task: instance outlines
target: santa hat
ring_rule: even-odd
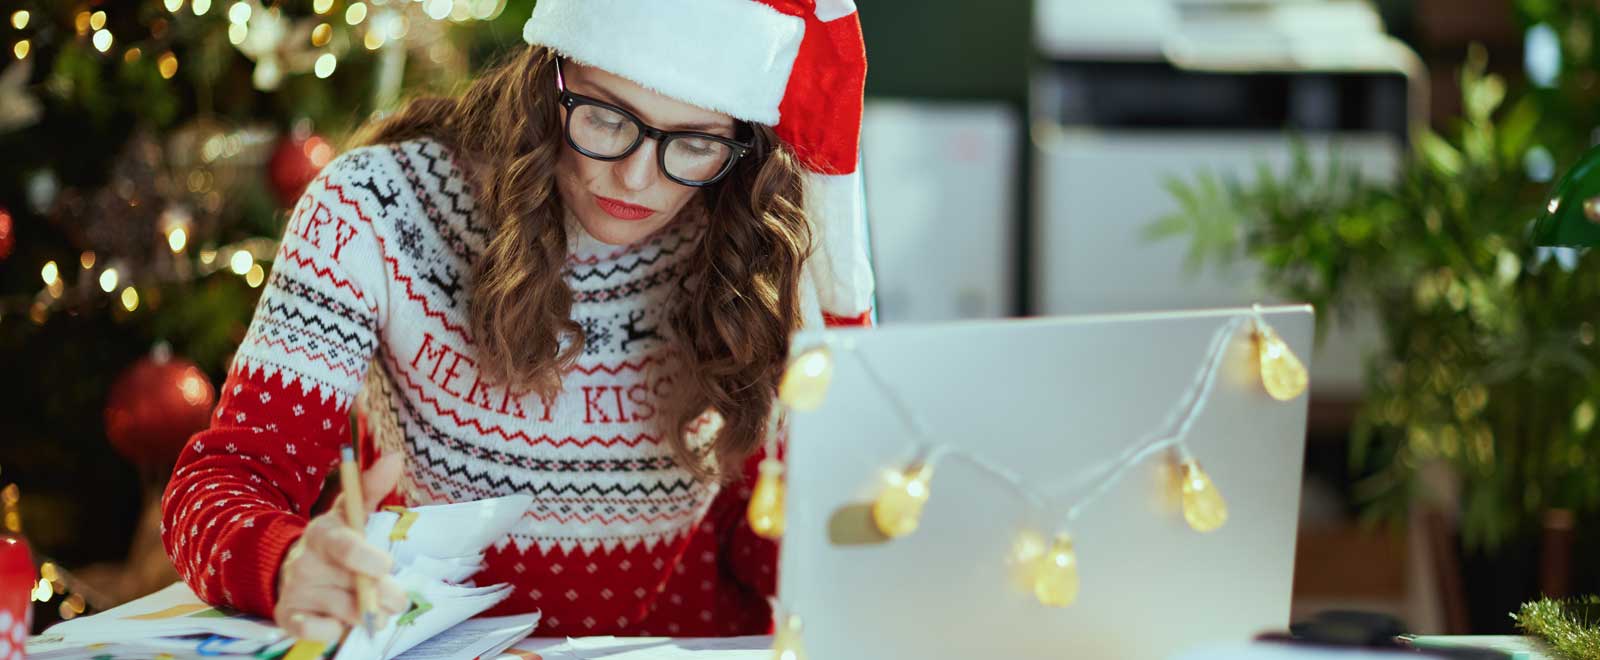
[[[664,95],[745,121],[771,125],[810,171],[805,204],[819,243],[805,270],[823,314],[833,321],[867,322],[871,312],[873,285],[858,155],[866,59],[854,0],[539,0],[523,31],[526,42],[549,47],[564,57],[614,73]]]

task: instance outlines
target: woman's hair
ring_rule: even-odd
[[[755,147],[724,179],[700,192],[682,212],[705,216],[703,240],[691,250],[667,314],[677,367],[656,418],[677,462],[700,479],[739,474],[738,465],[762,443],[787,354],[789,335],[801,325],[798,294],[802,266],[813,245],[802,202],[804,169],[768,126],[752,125]],[[359,134],[356,142],[375,145],[428,136],[448,146],[473,180],[481,220],[493,234],[474,268],[469,312],[478,368],[487,378],[552,402],[561,387],[561,377],[583,351],[584,333],[571,316],[574,292],[562,277],[569,253],[563,206],[557,191],[555,167],[565,146],[555,81],[555,53],[532,45],[490,69],[457,98],[419,98]],[[721,415],[723,426],[709,446],[691,444],[684,433],[706,410]]]

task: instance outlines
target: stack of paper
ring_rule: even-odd
[[[722,638],[611,637],[600,637],[527,639],[506,650],[496,660],[771,660],[774,656],[771,648],[773,640],[772,636],[753,636]]]
[[[164,654],[176,658],[252,655],[286,650],[293,641],[268,621],[213,607],[200,601],[184,583],[176,583],[154,594],[95,615],[59,624],[26,642],[27,657],[37,660],[63,660],[107,656],[117,658],[152,658]]]
[[[411,608],[371,635],[359,629],[350,633],[336,651],[335,660],[470,660],[480,657],[493,657],[536,629],[539,613],[468,621],[507,597],[510,585],[474,586],[466,581],[481,568],[482,553],[509,530],[530,505],[531,497],[522,495],[480,501],[379,512],[371,516],[365,533],[369,542],[388,551],[395,560],[394,577],[411,597]],[[288,652],[295,642],[268,621],[204,604],[181,582],[159,592],[96,615],[58,624],[27,643],[27,655],[36,660],[85,660],[97,658],[177,660],[238,657],[273,658]]]

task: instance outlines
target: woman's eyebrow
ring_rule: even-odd
[[[595,86],[592,92],[584,92],[573,90],[577,93],[593,97],[622,108],[638,117],[644,115],[636,107],[603,87]],[[728,124],[712,121],[714,122],[695,122],[683,123],[661,128],[670,131],[687,131],[708,132],[720,129],[730,129]]]

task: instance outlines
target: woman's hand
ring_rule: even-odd
[[[384,552],[365,542],[363,535],[348,528],[343,519],[342,495],[327,512],[312,519],[302,535],[286,553],[278,574],[278,600],[273,615],[276,624],[295,637],[335,643],[340,640],[346,627],[359,626],[363,618],[357,604],[353,573],[371,576],[377,586],[379,620],[384,621],[407,608],[408,599],[404,591],[388,574],[392,561]],[[399,455],[391,454],[380,459],[361,476],[364,502],[375,504],[395,488],[403,465]]]

